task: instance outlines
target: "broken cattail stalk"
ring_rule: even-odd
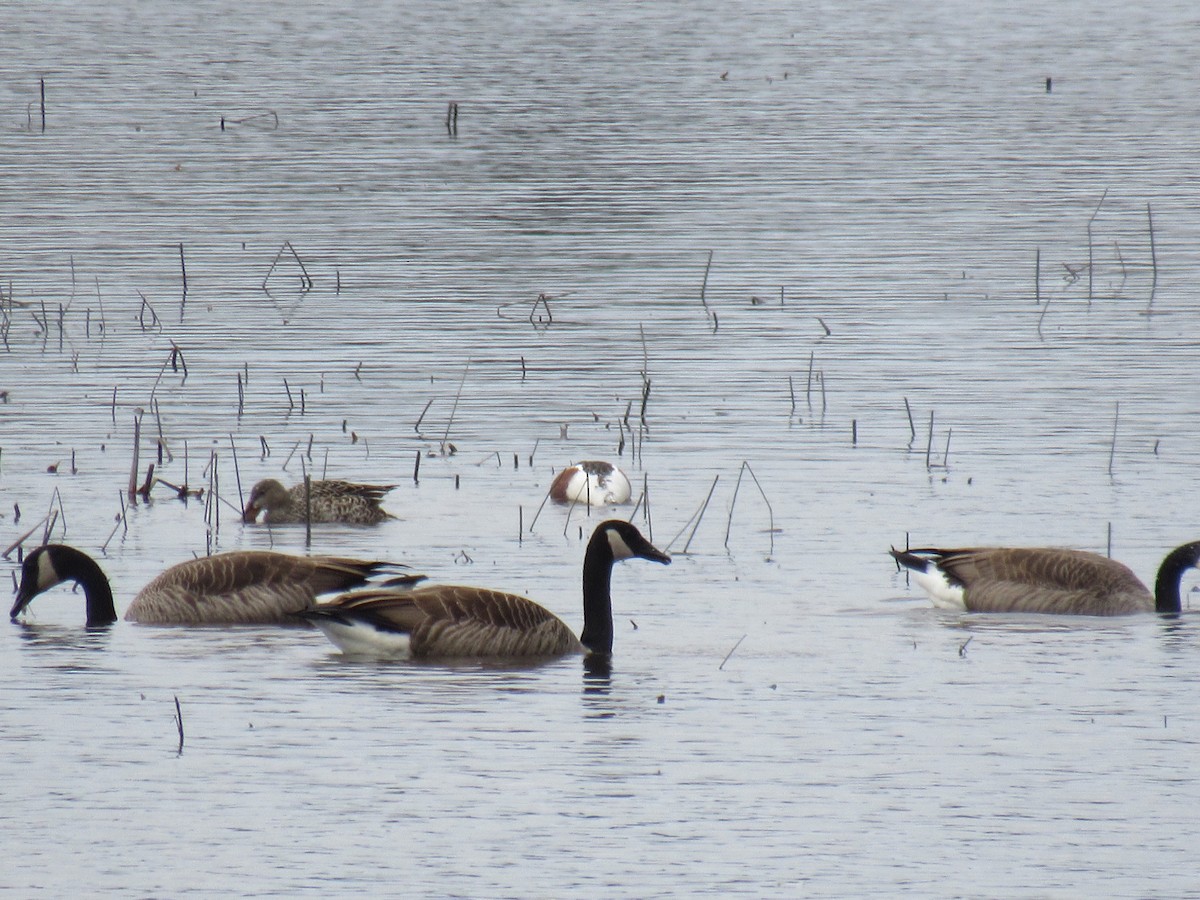
[[[128,488],[128,495],[131,502],[135,499],[137,491],[137,481],[139,466],[139,458],[140,438],[141,418],[144,411],[140,408],[136,408],[134,419],[134,431],[132,460]]]
[[[1040,247],[1035,250],[1035,305],[1040,305]]]
[[[910,438],[909,445],[910,449],[916,438],[915,426],[911,408],[907,397],[904,397],[904,404],[910,428]]]
[[[1108,476],[1113,477],[1113,470],[1119,418],[1119,400],[1115,405],[1109,458],[1108,465]]]
[[[1152,214],[1150,203],[1147,201],[1147,213],[1152,270],[1152,279],[1147,310],[1148,314],[1152,308],[1155,296],[1158,277],[1156,248]]]
[[[1106,187],[1100,200],[1088,221],[1086,226],[1088,249],[1088,288],[1087,295],[1089,307],[1093,299],[1093,249],[1092,226],[1100,210],[1107,195],[1108,189]]]
[[[242,485],[240,478],[240,468],[236,450],[236,446],[231,432],[228,434],[235,471],[235,479],[238,492],[238,510],[239,516],[244,514],[245,509],[244,502],[244,497]],[[185,444],[185,454],[186,452],[186,442]],[[185,467],[185,476],[186,474],[186,465]]]
[[[710,271],[713,255],[713,251],[709,249],[700,292],[701,303],[707,315],[710,311],[706,299],[706,289]]]
[[[426,404],[422,412],[414,426],[414,432],[420,436],[420,426],[425,416],[433,402],[434,402],[432,397]]]
[[[416,450],[415,454],[413,476],[413,480],[414,484],[419,484],[419,471],[421,460],[421,450]]]
[[[732,523],[733,515],[743,474],[749,473],[759,491],[768,512],[770,544],[768,555],[769,560],[773,555],[773,538],[775,531],[773,516],[773,509],[761,484],[747,461],[743,461],[739,473],[730,507],[724,546],[728,549]]]
[[[723,670],[724,666],[747,636],[747,634],[743,634],[734,645],[724,658],[718,668],[719,671]]]
[[[929,430],[925,462],[927,470],[931,469],[931,452],[933,436],[934,411],[931,409],[929,419]]]
[[[714,477],[713,482],[705,499],[700,508],[693,514],[667,546],[667,551],[678,540],[690,525],[694,525],[682,552],[686,553],[694,536],[709,502],[712,496],[719,478],[719,474]]]
[[[305,496],[305,522],[306,548],[311,547],[312,523],[311,496],[311,486],[312,480],[310,474],[305,474],[304,478]]]
[[[469,357],[465,365],[451,411],[441,443],[440,450],[444,455],[448,441],[448,437],[452,426],[465,381],[471,362]]]

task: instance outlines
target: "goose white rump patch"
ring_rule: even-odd
[[[388,657],[406,657],[410,655],[410,639],[407,633],[381,631],[367,624],[356,621],[349,623],[332,619],[320,618],[314,620],[314,624],[346,655],[351,656],[387,658]]]
[[[953,585],[949,582],[944,574],[933,562],[929,562],[923,572],[914,570],[913,579],[928,595],[933,604],[938,608],[962,611],[966,609],[964,590],[959,586]]]

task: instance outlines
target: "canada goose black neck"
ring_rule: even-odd
[[[610,589],[612,568],[615,562],[636,557],[665,564],[672,562],[670,556],[656,548],[629,522],[615,519],[606,521],[596,528],[586,550],[583,568],[584,627],[579,641],[590,654],[611,655],[613,638],[613,626]]]
[[[612,655],[613,629],[611,598],[611,574],[615,558],[605,531],[602,527],[594,533],[585,552],[582,581],[583,589],[584,623],[580,641],[589,652],[595,654]]]
[[[37,594],[65,581],[74,581],[83,589],[86,599],[87,627],[102,627],[114,623],[117,619],[112,591],[108,579],[97,563],[88,555],[69,546],[52,544],[37,549],[26,558],[22,570],[22,579],[10,617],[15,618]]]
[[[1200,542],[1194,542],[1178,547],[1165,558],[1158,571],[1155,587],[1155,607],[1157,613],[1180,613],[1182,608],[1180,593],[1181,578],[1186,570],[1195,566],[1200,558]]]

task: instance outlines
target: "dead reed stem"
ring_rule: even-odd
[[[306,548],[311,548],[312,525],[311,490],[312,480],[310,474],[305,474],[304,478],[305,494],[305,527],[306,540],[305,544]]]
[[[927,470],[931,470],[931,452],[933,436],[934,413],[931,409],[929,419],[929,430],[926,453],[926,457],[925,461]]]
[[[693,539],[719,480],[719,473],[714,478],[707,495],[701,506],[684,525],[681,529],[668,545],[668,553],[670,549],[688,527],[689,525],[693,526],[687,540],[681,553],[686,554]]]
[[[245,508],[244,503],[244,497],[242,485],[240,478],[240,467],[236,451],[236,446],[231,432],[228,434],[235,471],[235,479],[238,492],[238,510],[239,516],[244,515]],[[186,464],[185,466],[185,488],[186,486]],[[185,443],[185,460],[186,458],[186,441]]]
[[[468,357],[465,365],[446,426],[440,446],[440,452],[444,455],[448,441],[448,437],[455,417],[457,408],[471,361]]]
[[[725,656],[718,668],[719,671],[723,670],[724,665],[725,665],[747,636],[747,634],[743,634]]]
[[[1040,247],[1036,248],[1035,257],[1035,305],[1040,305]]]
[[[762,486],[749,463],[744,460],[741,465],[730,506],[724,545],[728,549],[733,516],[744,473],[749,473],[759,491],[768,512],[769,522],[769,538],[770,542],[768,558],[773,557],[773,538],[775,531],[772,506]]]
[[[1093,299],[1093,284],[1094,280],[1093,269],[1093,263],[1094,247],[1092,233],[1092,226],[1107,196],[1108,188],[1105,189],[1100,200],[1088,221],[1086,228],[1088,248],[1088,302],[1090,306]]]
[[[712,315],[706,300],[706,290],[713,257],[713,251],[709,249],[700,292],[700,298],[704,309],[707,315]]]
[[[1151,205],[1147,201],[1147,213],[1152,269],[1152,280],[1149,299],[1147,309],[1147,313],[1151,310],[1155,297],[1158,275],[1155,238]]]
[[[1113,477],[1114,461],[1119,418],[1119,401],[1116,401],[1115,406],[1109,457],[1108,464],[1108,476]]]
[[[178,735],[178,742],[177,755],[182,755],[184,744],[184,730],[183,719],[179,700],[176,694],[174,698],[175,710],[176,710],[175,721],[177,725]]]
[[[180,322],[182,323],[184,319],[184,313],[188,292],[188,283],[184,249],[184,245],[181,241],[178,246],[181,270],[182,290],[180,309]]]
[[[137,407],[134,417],[134,431],[132,460],[127,493],[131,502],[136,496],[139,460],[141,420],[144,410]]]

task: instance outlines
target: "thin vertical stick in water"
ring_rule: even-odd
[[[942,468],[947,469],[948,467],[948,454],[953,428],[948,429],[948,430],[944,452],[942,466]]]
[[[761,485],[748,461],[743,460],[735,487],[734,494],[731,500],[724,545],[727,550],[731,532],[732,520],[743,474],[748,473],[758,488],[768,512],[769,522],[769,535],[770,545],[768,557],[773,556],[773,538],[775,531],[773,516],[773,509]]]
[[[128,495],[131,502],[136,498],[138,477],[141,419],[143,410],[139,408],[135,410],[133,447],[131,467],[128,486]]]
[[[421,424],[428,410],[434,401],[433,401],[432,397],[426,404],[422,412],[414,426],[414,431],[419,437],[421,433],[420,428]]]
[[[644,518],[647,528],[647,533],[652,542],[653,538],[653,531],[651,513],[650,498],[648,490],[648,475],[643,472],[643,490],[641,499],[644,505]]]
[[[182,324],[184,317],[184,312],[188,291],[188,286],[184,247],[181,241],[178,246],[181,269],[182,287],[182,292],[180,308],[180,321]]]
[[[701,303],[707,315],[710,312],[706,299],[706,289],[710,271],[713,255],[713,251],[709,249],[701,288],[700,295]]]
[[[311,509],[311,475],[306,473],[304,477],[305,495],[305,514],[306,536],[306,548],[311,547],[311,526],[312,522]]]
[[[236,446],[231,432],[229,438],[235,471],[235,479],[237,487],[239,500],[238,507],[240,513],[244,514],[245,510],[242,484],[240,480],[240,468],[236,452]],[[185,460],[186,458],[186,441],[185,443]]]
[[[1039,338],[1043,338],[1042,329],[1042,324],[1051,303],[1050,299],[1048,297],[1046,301],[1042,306],[1041,312],[1038,319],[1037,326],[1037,331]]]
[[[1115,405],[1111,444],[1108,465],[1108,474],[1111,478],[1113,474],[1113,469],[1119,417],[1119,400]]]
[[[705,499],[701,506],[684,525],[668,545],[668,550],[690,525],[694,525],[686,543],[681,552],[686,553],[691,542],[694,537],[704,513],[710,501],[719,479],[719,474],[714,477],[713,482]]]
[[[810,412],[812,408],[811,395],[815,354],[814,352],[810,351],[810,358],[808,367],[806,387],[806,403]]]
[[[916,439],[915,426],[911,408],[907,397],[904,397],[904,403],[908,420],[910,427],[910,435],[909,448]]]
[[[1093,266],[1093,257],[1094,251],[1093,247],[1092,228],[1093,223],[1099,212],[1107,195],[1108,188],[1105,189],[1099,203],[1087,223],[1088,259],[1088,302],[1090,306],[1093,299],[1093,283],[1094,279]]]
[[[180,703],[176,694],[174,701],[176,712],[175,719],[177,726],[179,742],[178,743],[177,755],[181,755],[183,750],[184,742],[184,728]]]
[[[1152,269],[1152,280],[1149,299],[1147,309],[1148,313],[1151,309],[1154,301],[1158,277],[1156,249],[1151,205],[1147,201],[1147,212]]]
[[[793,380],[792,376],[789,373],[788,380],[789,392],[791,405],[790,412],[794,415],[796,408],[796,401]]]
[[[1112,523],[1110,520],[1107,524],[1106,555],[1110,558],[1112,557]]]
[[[421,452],[418,448],[415,453],[413,476],[414,484],[419,484],[419,471],[421,460]]]
[[[734,645],[724,658],[718,668],[719,671],[723,670],[724,665],[726,664],[736,650],[745,639],[748,634],[743,634]]]
[[[440,452],[444,455],[446,446],[448,442],[448,437],[455,417],[456,411],[471,361],[468,357],[463,371],[455,398],[442,440],[440,446]]]
[[[929,419],[929,431],[927,444],[926,457],[925,461],[927,470],[931,469],[931,452],[933,436],[934,413],[931,409]]]
[[[548,488],[531,522],[528,533],[532,534],[533,533],[536,522],[550,497],[550,492]]]
[[[523,521],[523,507],[519,505],[518,508],[518,542],[519,544],[523,543],[523,536],[524,532]]]
[[[40,105],[41,123],[41,132],[45,134],[46,128],[46,114],[45,91],[45,79],[41,78],[39,81]]]
[[[1035,253],[1035,305],[1040,305],[1040,247],[1037,247]]]

